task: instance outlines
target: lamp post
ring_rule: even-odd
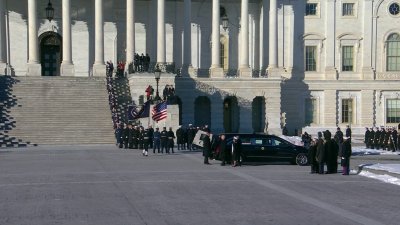
[[[225,32],[228,28],[229,26],[229,20],[226,14],[224,14],[221,19],[222,23],[222,26]]]
[[[158,64],[156,68],[154,71],[156,82],[156,96],[154,100],[156,101],[157,104],[161,99],[159,95],[159,82],[161,74],[161,70],[159,69]]]
[[[52,7],[52,3],[49,1],[51,0],[49,0],[48,4],[45,10],[46,10],[46,15],[48,20],[51,22],[51,21],[54,17],[54,8]]]

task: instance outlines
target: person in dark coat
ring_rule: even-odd
[[[189,123],[188,136],[188,148],[191,152],[193,149],[193,142],[196,132],[195,128],[190,124]]]
[[[337,164],[338,152],[338,147],[336,143],[332,140],[330,131],[328,130],[327,129],[324,133],[324,137],[325,141],[324,145],[325,149],[327,166],[327,172],[328,174],[337,173],[337,169],[338,163]]]
[[[167,154],[168,135],[168,134],[166,130],[166,127],[163,127],[163,130],[161,132],[161,136],[160,134],[161,139],[160,144],[161,142],[161,153],[164,153],[164,148]]]
[[[121,144],[122,140],[123,126],[122,124],[118,124],[118,126],[115,130],[115,135],[117,147],[118,145],[121,149],[122,148]]]
[[[377,126],[376,131],[371,130],[373,131],[371,131],[372,140],[373,144],[372,142],[372,148],[375,149],[379,149],[379,144],[380,132],[378,127]]]
[[[342,175],[349,175],[350,169],[350,158],[352,153],[351,144],[351,138],[348,138],[344,141],[343,146],[342,153],[340,157],[341,157]]]
[[[153,136],[154,130],[152,126],[150,124],[148,129],[149,135],[149,147],[150,149],[153,148]]]
[[[315,156],[317,163],[318,161],[319,168],[318,170],[319,174],[324,174],[324,168],[326,161],[326,156],[325,152],[324,143],[322,137],[322,132],[318,132],[318,138],[316,142],[316,158]]]
[[[309,173],[318,173],[319,169],[318,162],[316,158],[317,148],[317,143],[318,139],[316,140],[312,140],[311,143],[309,150],[309,160],[311,168],[311,172]]]
[[[138,149],[139,138],[140,134],[139,128],[136,126],[134,127],[133,136],[133,145],[134,149]]]
[[[209,157],[211,152],[211,143],[209,135],[211,134],[207,133],[206,134],[205,136],[204,134],[203,141],[203,152],[204,160],[204,164],[210,165],[209,161],[208,160]]]
[[[178,150],[184,149],[184,145],[183,138],[184,134],[183,130],[181,126],[179,126],[179,127],[176,131],[177,147]]]
[[[143,137],[144,129],[141,125],[139,131],[138,146],[141,151],[144,147],[144,141]]]
[[[225,135],[221,135],[220,137],[219,146],[219,157],[221,161],[221,166],[225,166],[226,163],[227,151]]]
[[[134,141],[133,143],[134,136],[133,138],[134,134],[134,129],[132,125],[128,125],[129,129],[128,143],[129,149],[133,149]]]
[[[159,128],[157,127],[153,134],[153,152],[155,155],[155,151],[157,147],[158,153],[160,153],[160,149],[161,133],[159,132]]]
[[[123,133],[123,139],[124,147],[126,150],[129,146],[128,147],[129,135],[129,128],[125,123]]]
[[[172,132],[172,127],[170,127],[168,132],[167,134],[168,140],[167,149],[167,153],[170,154],[171,150],[173,154],[174,152],[174,143],[175,135],[173,131]]]
[[[368,148],[371,146],[369,145],[370,133],[371,133],[368,127],[366,127],[365,135],[364,138],[364,142],[366,146],[366,148]]]
[[[348,124],[345,132],[347,138],[351,138],[352,133],[351,129],[349,125]]]
[[[235,136],[233,139],[232,146],[232,153],[233,162],[232,167],[241,166],[240,157],[241,159],[241,153],[242,143],[239,136]]]
[[[398,148],[398,133],[395,127],[393,127],[392,134],[392,138],[394,147],[393,148],[393,152],[395,152]]]
[[[149,135],[149,131],[150,130],[146,129],[143,132],[143,145],[144,149],[143,150],[143,156],[148,156],[149,140],[150,139]]]

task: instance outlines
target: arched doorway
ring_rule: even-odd
[[[239,113],[240,112],[238,104],[237,98],[233,96],[230,96],[225,99],[223,103],[224,126],[224,128],[226,133],[239,132],[239,124],[240,120]]]
[[[62,40],[61,36],[57,33],[49,31],[44,33],[39,36],[40,46],[40,52],[42,72],[42,76],[60,76],[60,65],[62,61]]]
[[[252,123],[253,131],[256,132],[264,132],[265,122],[265,98],[260,96],[253,98],[252,107]]]
[[[205,96],[198,96],[195,101],[194,120],[194,124],[197,126],[209,125],[210,128],[211,124],[211,103],[209,98]]]

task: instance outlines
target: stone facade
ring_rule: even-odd
[[[226,119],[240,120],[230,128],[248,132],[254,131],[255,97],[263,97],[265,104],[259,111],[264,113],[263,118],[255,120],[263,123],[263,129],[277,134],[285,124],[292,135],[295,129],[314,133],[323,129],[333,129],[350,124],[355,133],[363,133],[364,127],[397,125],[398,121],[388,120],[388,102],[400,99],[400,70],[388,68],[388,39],[395,34],[400,34],[399,26],[400,14],[396,14],[394,4],[400,4],[399,0],[216,0],[209,1],[197,0],[172,1],[158,0],[74,0],[52,1],[56,16],[51,22],[46,19],[45,10],[48,0],[28,0],[28,4],[22,4],[18,1],[0,0],[0,9],[4,16],[0,20],[0,68],[2,73],[19,76],[43,74],[41,42],[48,32],[59,34],[63,42],[70,40],[70,51],[60,50],[57,74],[69,76],[103,76],[104,61],[130,61],[133,52],[150,54],[152,66],[156,63],[160,65],[171,64],[170,71],[163,70],[160,87],[170,83],[175,86],[182,103],[182,116],[180,123],[187,124],[196,122],[196,106],[196,101],[197,97],[207,97],[210,102],[211,126],[220,132],[227,128]],[[152,73],[129,74],[133,98],[137,102],[148,84],[156,85]],[[310,72],[306,67],[306,46],[315,47],[314,57],[315,67]],[[231,99],[239,107],[232,111],[235,116],[229,117],[224,110],[226,99]],[[343,47],[351,47],[351,70],[344,69],[345,56]],[[351,118],[343,119],[345,115],[344,102],[351,102]],[[71,20],[61,15],[69,4]],[[313,106],[312,122],[309,117],[310,110],[307,103],[311,98]],[[127,20],[135,24],[134,28],[127,26]],[[34,23],[37,17],[37,26],[27,26]],[[68,39],[68,26],[72,31]],[[308,8],[311,4],[315,4],[313,8]]]

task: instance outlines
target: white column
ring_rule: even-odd
[[[0,76],[6,74],[7,65],[6,54],[6,37],[5,10],[5,0],[0,0]]]
[[[63,60],[61,66],[61,76],[73,76],[74,74],[74,66],[72,60],[72,50],[71,29],[71,14],[70,10],[71,4],[71,0],[62,0],[62,17],[63,39]]]
[[[126,22],[127,27],[126,46],[126,69],[128,69],[130,64],[134,62],[135,46],[135,0],[127,0],[126,3],[127,7]]]
[[[158,0],[157,9],[157,63],[160,64],[165,64],[166,62],[166,49],[165,45],[166,41],[165,28],[165,0]]]
[[[373,31],[372,27],[373,21],[373,11],[372,0],[364,0],[363,5],[364,3],[363,14],[363,33],[364,33],[363,37],[362,52],[362,74],[363,79],[374,79],[374,73],[372,67],[372,49]]]
[[[37,0],[28,0],[28,29],[29,43],[28,66],[27,75],[30,76],[40,76],[41,74],[41,65],[39,61],[38,46],[38,40],[37,19]]]
[[[325,34],[326,39],[325,50],[325,78],[328,79],[337,79],[337,72],[335,63],[336,57],[336,53],[335,49],[336,45],[335,23],[336,19],[335,20],[336,10],[336,0],[327,0],[326,3],[326,7]]]
[[[211,51],[212,55],[210,73],[211,77],[223,77],[223,69],[221,68],[220,59],[220,0],[213,0],[212,3],[212,30],[211,47]]]
[[[241,16],[240,41],[241,42],[240,47],[240,54],[241,54],[239,66],[239,76],[242,77],[251,77],[252,75],[251,70],[249,67],[249,25],[248,4],[248,0],[242,0],[241,5]]]
[[[105,76],[106,72],[105,70],[104,57],[104,31],[103,4],[103,0],[95,0],[95,61],[93,67],[93,75],[96,76]]]
[[[278,67],[278,42],[277,21],[277,0],[270,0],[269,22],[269,69],[274,69]]]
[[[183,66],[182,70],[183,74],[181,75],[187,75],[189,71],[188,70],[189,66],[190,68],[192,63],[191,60],[191,0],[184,0],[184,32],[183,43],[184,41],[183,48],[184,48],[183,53]]]

